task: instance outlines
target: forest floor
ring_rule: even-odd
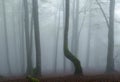
[[[120,74],[116,73],[112,73],[110,74],[105,74],[97,75],[93,75],[89,76],[91,75],[85,76],[76,76],[72,75],[66,76],[61,76],[57,77],[59,76],[55,77],[39,77],[37,78],[41,81],[39,82],[120,82]],[[5,78],[0,80],[0,82],[30,82],[24,77],[14,77],[10,78]]]
[[[59,77],[53,78],[55,77],[51,78],[46,78],[44,79],[43,77],[43,80],[47,80],[51,82],[53,81],[56,82],[58,81],[61,82],[120,82],[120,74],[116,73],[118,74],[113,73],[111,74],[107,74],[95,75],[89,76],[91,75],[87,76],[75,76],[71,75],[69,76]],[[43,81],[46,82],[48,81]],[[56,80],[57,81],[55,81],[55,80]]]

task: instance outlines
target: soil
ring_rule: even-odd
[[[120,82],[120,74],[110,73],[112,74],[103,74],[99,75],[85,76],[75,76],[73,75],[65,76],[64,77],[62,76],[57,77],[59,76],[56,77],[37,77],[40,81],[41,82]],[[31,82],[29,80],[24,77],[10,77],[12,78],[8,78],[0,80],[0,82]]]

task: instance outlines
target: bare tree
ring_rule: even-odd
[[[99,0],[96,0],[97,3],[100,8],[101,11],[105,19],[108,29],[108,48],[107,55],[107,59],[106,72],[110,73],[108,72],[114,72],[115,71],[114,66],[114,57],[113,59],[114,51],[114,16],[115,10],[114,12],[115,8],[115,0],[110,0],[109,13],[109,20],[108,22],[107,16],[106,16],[104,11],[101,5],[98,1]]]
[[[59,14],[58,17],[58,24],[56,25],[57,27],[56,39],[55,48],[55,62],[54,60],[55,66],[55,73],[57,69],[57,60],[58,48],[59,35],[60,23],[61,18],[60,17],[60,8],[58,8],[59,12],[58,13]],[[55,19],[55,23],[56,21],[57,13],[56,14]]]
[[[79,40],[78,36],[78,32],[79,18],[79,0],[74,0],[73,3],[73,27],[72,32],[73,30],[72,35],[72,46],[71,44],[72,48],[72,53],[77,55],[78,53],[77,54],[78,50],[77,47],[78,49],[78,38]]]
[[[7,23],[6,18],[6,13],[5,0],[2,0],[3,6],[2,4],[3,8],[3,13],[4,25],[4,29],[5,37],[6,49],[7,60],[8,68],[9,73],[11,73],[10,61],[9,56],[8,41],[7,32],[7,26],[6,21]]]
[[[30,49],[30,45],[29,32],[29,16],[28,5],[28,1],[27,0],[23,0],[24,4],[25,20],[24,18],[25,22],[25,29],[26,43],[26,47],[27,61],[27,74],[31,74],[32,72],[32,54]]]
[[[66,57],[74,64],[75,70],[74,74],[77,75],[83,75],[82,68],[79,60],[69,51],[68,44],[68,37],[69,23],[69,9],[70,11],[69,2],[71,1],[67,0],[66,0],[65,4],[66,2],[65,15],[65,21],[64,34],[64,46],[63,44],[64,48],[64,53],[65,57]]]
[[[105,14],[105,13],[101,5],[98,0],[96,0],[97,3],[100,8],[101,11],[105,19],[107,26],[108,27],[109,27],[109,23],[106,15]]]
[[[110,4],[109,11],[110,15],[109,13],[109,22],[108,35],[108,47],[107,60],[106,72],[113,72],[114,70],[114,60],[113,56],[114,52],[114,16],[115,10],[114,12],[115,8],[115,0],[110,0]]]
[[[36,53],[36,73],[37,75],[41,75],[41,53],[40,42],[40,38],[39,25],[39,21],[38,8],[38,0],[32,0],[33,9],[32,13],[33,12],[34,28],[35,34],[35,39]]]
[[[91,21],[92,11],[91,10],[92,2],[93,1],[89,0],[89,21],[88,34],[87,46],[87,50],[86,63],[86,68],[90,67],[89,66],[90,54],[90,47],[91,35],[91,23],[92,19]]]

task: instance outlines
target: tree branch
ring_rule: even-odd
[[[106,16],[104,11],[101,5],[98,1],[99,0],[96,0],[97,3],[100,8],[102,13],[104,17],[108,28],[109,28],[109,23]]]

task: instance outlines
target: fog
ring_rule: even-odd
[[[82,69],[84,75],[91,75],[102,74],[106,72],[120,72],[120,15],[120,4],[119,0],[112,0],[70,0],[69,5],[69,12],[67,12],[67,5],[66,7],[67,0],[0,0],[0,76],[22,76],[27,74],[31,74],[34,68],[37,70],[37,74],[41,74],[42,76],[53,75],[69,75],[74,74],[75,66],[73,62],[68,58],[65,55],[64,49],[65,25],[67,25],[67,19],[69,20],[68,38],[68,48],[73,55],[80,61]],[[67,14],[65,13],[69,13],[69,17]]]

